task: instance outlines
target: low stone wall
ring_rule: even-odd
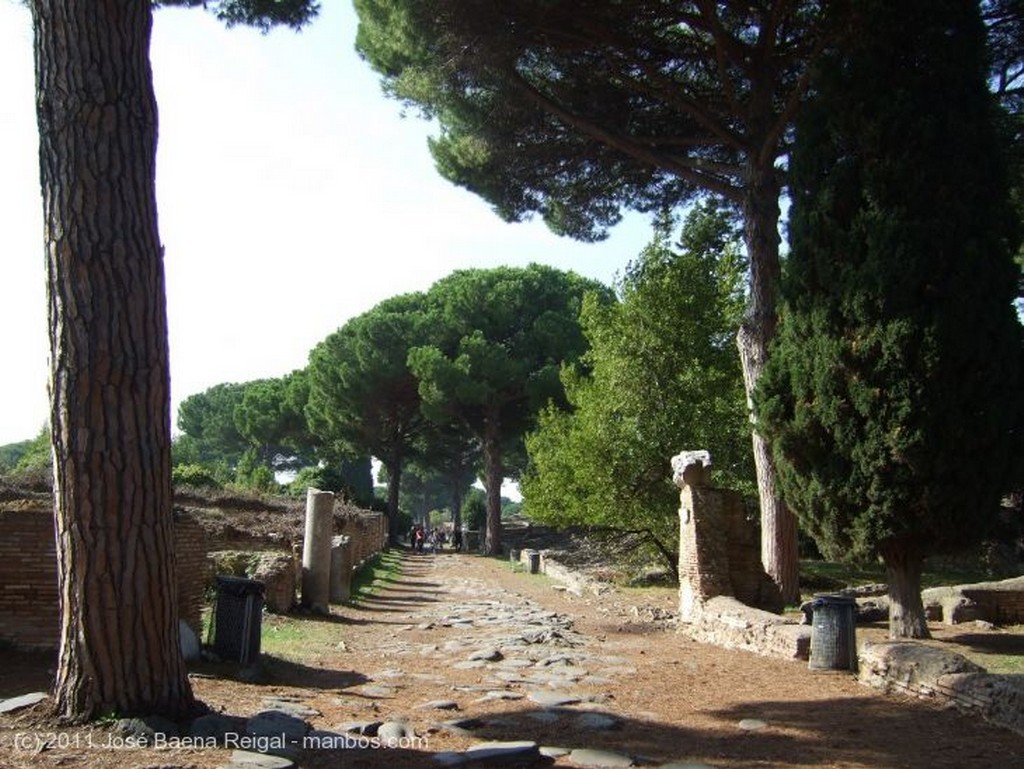
[[[0,503],[0,638],[24,648],[55,648],[58,642],[59,620],[56,555],[53,515],[48,503],[21,503],[15,509],[11,503]],[[204,532],[192,516],[176,511],[174,518],[174,528],[176,555],[175,570],[177,584],[179,616],[198,634],[201,627],[201,614],[208,573]]]
[[[1024,676],[1002,676],[990,674],[961,655],[922,643],[904,642],[865,643],[859,654],[859,677],[862,683],[887,692],[897,692],[949,705],[1020,734],[1024,736]]]
[[[540,572],[565,585],[566,590],[578,595],[588,592],[599,595],[611,589],[609,585],[572,569],[549,555],[544,551],[540,551]]]
[[[1009,625],[1024,624],[1024,576],[1005,580],[947,587],[932,588],[922,592],[922,598],[931,619],[942,621],[948,625],[978,620],[983,620],[999,625]]]
[[[807,626],[766,611],[747,606],[734,598],[726,596],[719,596],[704,601],[688,620],[680,623],[680,631],[698,641],[723,647],[751,652],[764,656],[793,660],[808,660],[810,652],[811,629]]]

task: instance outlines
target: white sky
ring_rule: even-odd
[[[321,17],[300,34],[280,29],[265,36],[244,28],[228,30],[202,10],[164,9],[156,11],[151,55],[160,113],[157,185],[161,235],[166,251],[173,405],[217,383],[278,376],[305,365],[310,349],[350,318],[395,294],[424,289],[454,269],[543,262],[609,283],[651,237],[646,218],[633,215],[602,245],[581,244],[552,236],[540,222],[506,225],[478,198],[447,183],[435,171],[425,143],[430,127],[415,117],[402,118],[400,104],[383,98],[376,75],[353,51],[356,19],[349,0],[324,0]],[[44,271],[29,11],[12,0],[0,2],[0,445],[33,437],[47,419],[47,349]]]

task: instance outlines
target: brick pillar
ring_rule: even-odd
[[[732,595],[727,542],[727,522],[724,514],[722,492],[709,487],[711,460],[708,451],[684,451],[672,459],[673,480],[680,489],[680,539],[679,548],[680,618],[684,621],[693,621],[705,601],[719,595]]]

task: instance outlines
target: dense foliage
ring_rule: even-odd
[[[669,458],[683,449],[710,449],[722,484],[753,492],[754,486],[742,376],[732,343],[743,312],[743,260],[735,228],[726,209],[708,201],[694,208],[687,218],[677,251],[669,243],[667,226],[627,270],[619,285],[621,302],[609,305],[591,300],[584,304],[582,326],[591,347],[578,364],[562,370],[570,411],[551,406],[541,416],[538,429],[526,438],[530,464],[522,480],[525,513],[532,519],[556,525],[585,524],[627,532],[642,532],[671,571],[676,569],[678,489],[672,484]]]
[[[487,270],[459,270],[434,284],[427,295],[428,313],[438,334],[436,341],[410,350],[409,364],[417,379],[426,414],[438,424],[459,424],[475,438],[482,452],[488,501],[486,553],[499,553],[501,532],[501,483],[506,476],[518,474],[522,467],[515,458],[522,457],[523,434],[534,425],[537,413],[550,401],[564,403],[564,391],[558,374],[562,365],[578,358],[587,347],[578,318],[586,294],[610,298],[608,288],[569,272],[535,264],[525,268],[504,267]]]
[[[921,559],[925,554],[965,545],[980,536],[1008,486],[1010,470],[1022,453],[1022,334],[1012,308],[1015,286],[1013,213],[1009,210],[1003,145],[993,123],[996,108],[986,86],[985,33],[975,4],[951,0],[892,3],[879,0],[860,4],[845,44],[822,62],[812,100],[800,122],[792,166],[792,251],[787,264],[780,334],[759,392],[761,424],[771,437],[785,493],[826,556],[883,556],[889,571],[893,635],[927,634],[919,593]]]
[[[364,314],[351,319],[312,350],[308,367],[309,397],[305,412],[311,429],[323,445],[338,455],[373,456],[382,462],[388,473],[388,515],[397,516],[402,473],[406,464],[418,455],[416,442],[427,426],[420,407],[419,384],[407,361],[410,349],[429,340],[431,331],[424,309],[423,294],[408,294],[385,300]]]

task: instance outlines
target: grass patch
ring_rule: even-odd
[[[261,635],[261,654],[301,662],[314,657],[328,648],[334,648],[342,638],[341,626],[329,617],[314,615],[282,615],[264,614]]]
[[[370,558],[353,576],[350,602],[358,604],[360,600],[374,596],[382,585],[397,581],[401,571],[401,556],[399,551],[393,548],[385,552],[380,553]]]
[[[991,674],[1002,675],[1024,675],[1024,655],[1006,654],[994,654],[972,653],[971,659],[984,668]]]

